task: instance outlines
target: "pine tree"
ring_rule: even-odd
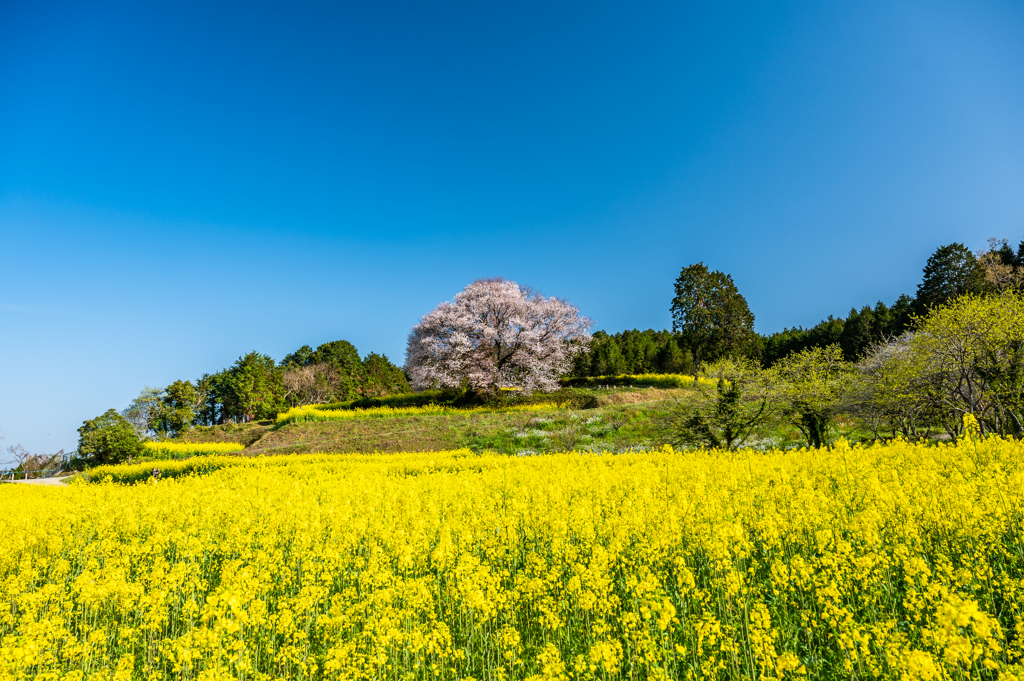
[[[985,273],[974,254],[961,243],[954,243],[938,248],[929,259],[923,271],[923,279],[918,288],[916,302],[919,310],[923,311],[937,306],[966,293],[978,293],[985,290]]]
[[[679,332],[683,344],[690,350],[694,360],[694,374],[699,373],[702,362],[745,351],[754,339],[754,316],[744,298],[739,292],[731,276],[719,271],[711,271],[701,262],[683,269],[675,283],[675,295],[670,308],[673,315],[673,330]]]

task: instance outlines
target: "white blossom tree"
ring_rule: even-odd
[[[589,347],[591,321],[580,315],[576,307],[563,300],[545,297],[513,282],[501,279],[481,279],[469,285],[450,302],[445,302],[423,317],[412,330],[408,339],[405,368],[414,390],[467,385],[475,390],[495,392],[501,388],[518,388],[527,393],[535,390],[550,391],[558,388],[558,378],[570,370],[572,358]]]

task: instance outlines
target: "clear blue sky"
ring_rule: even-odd
[[[128,404],[140,389],[219,370],[253,348],[279,359],[299,346],[343,339],[402,363],[406,333],[420,316],[479,276],[504,276],[572,301],[602,329],[667,328],[673,281],[682,267],[699,260],[732,274],[764,334],[914,291],[926,258],[937,246],[957,240],[979,249],[990,235],[1024,239],[1024,4],[1007,2],[487,3],[64,3],[20,1],[0,3],[0,432],[35,452],[74,448],[80,421]]]

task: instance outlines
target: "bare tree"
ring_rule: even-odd
[[[283,381],[287,391],[286,398],[292,406],[327,403],[337,393],[341,382],[341,377],[336,367],[327,363],[319,363],[290,369],[283,374]]]
[[[977,253],[978,261],[984,270],[986,281],[998,291],[1019,287],[1024,281],[1024,267],[1014,264],[1014,258],[1007,239],[988,238],[989,251]]]
[[[30,477],[32,466],[32,456],[21,444],[6,447],[8,452],[12,455],[25,476],[26,479]]]
[[[566,419],[564,427],[555,433],[554,438],[562,451],[567,452],[574,451],[585,435],[587,434],[585,426],[580,421],[577,415],[573,414]]]
[[[7,451],[14,457],[26,480],[34,476],[38,476],[41,471],[51,470],[62,464],[65,458],[63,449],[54,454],[31,454],[20,444],[7,447]]]

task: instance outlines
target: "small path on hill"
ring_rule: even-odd
[[[23,480],[9,480],[4,482],[16,484],[41,485],[46,486],[65,486],[65,480],[72,476],[62,476],[60,477],[39,478]]]

